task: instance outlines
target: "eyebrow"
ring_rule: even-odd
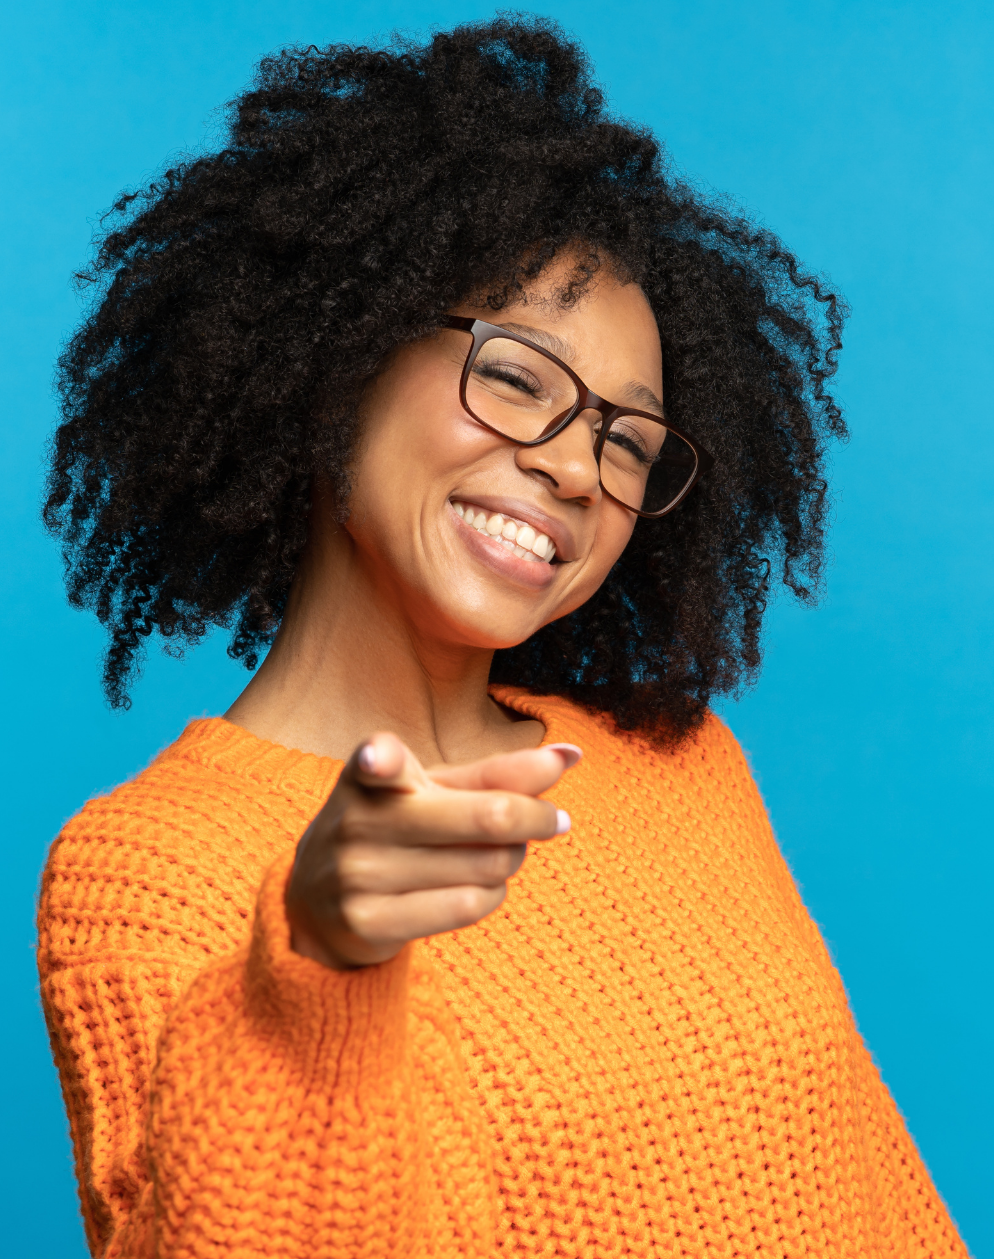
[[[662,418],[664,412],[662,402],[650,388],[641,382],[632,380],[627,383],[624,388],[630,400],[639,404],[641,409],[657,411]]]
[[[506,330],[528,338],[566,362],[577,357],[575,347],[567,340],[561,338],[545,330],[514,322],[509,322],[498,325]],[[630,379],[623,388],[628,400],[640,409],[656,411],[662,418],[663,412],[662,402],[648,386],[641,382]]]
[[[577,357],[576,349],[570,342],[542,329],[536,328],[529,325],[512,322],[508,322],[497,325],[509,331],[524,336],[540,345],[562,359],[568,361]]]

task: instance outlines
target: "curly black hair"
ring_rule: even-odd
[[[472,293],[497,311],[564,250],[580,259],[560,299],[574,302],[600,266],[608,266],[643,287],[662,333],[666,412],[714,455],[717,463],[678,510],[659,520],[639,520],[630,544],[596,595],[583,607],[495,657],[492,678],[571,697],[665,743],[678,739],[699,723],[712,696],[734,690],[759,669],[761,624],[772,570],[801,599],[812,599],[820,580],[826,501],[824,440],[846,434],[840,410],[824,386],[834,372],[845,308],[777,239],[673,176],[653,135],[609,115],[581,50],[547,20],[512,16],[439,34],[424,46],[292,48],[262,60],[253,86],[231,104],[225,148],[187,161],[117,201],[92,263],[76,278],[96,295],[58,363],[62,421],[55,432],[44,520],[62,539],[70,603],[93,609],[111,634],[103,681],[111,704],[128,706],[127,686],[147,637],[156,629],[174,652],[215,624],[234,629],[229,653],[253,668],[278,627],[305,537],[311,480],[326,476],[346,512],[361,393],[396,345],[434,333],[448,310]]]

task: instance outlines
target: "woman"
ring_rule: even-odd
[[[546,24],[501,21],[436,37],[426,49],[294,51],[263,63],[257,86],[237,101],[229,145],[127,198],[89,276],[104,287],[61,362],[64,420],[56,436],[47,520],[64,538],[72,600],[94,607],[111,632],[105,684],[120,705],[141,641],[153,630],[191,642],[213,624],[234,625],[232,652],[258,671],[224,719],[198,720],[137,779],[87,806],[57,840],[44,875],[39,952],[45,1005],[72,1126],[86,1227],[94,1254],[124,1256],[819,1255],[964,1255],[964,1249],[853,1026],[841,984],[780,856],[740,751],[707,702],[753,672],[771,564],[802,598],[819,577],[824,439],[844,427],[825,386],[839,345],[840,305],[773,238],[723,214],[665,175],[652,137],[608,118],[577,50]]]

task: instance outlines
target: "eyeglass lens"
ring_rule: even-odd
[[[554,430],[578,402],[578,390],[573,380],[561,367],[533,349],[510,339],[493,338],[481,345],[466,383],[466,402],[472,414],[511,440],[531,442]],[[678,499],[695,475],[697,458],[694,448],[660,422],[637,415],[621,415],[613,421],[602,452],[600,473],[603,488],[626,506],[651,513],[664,510]]]

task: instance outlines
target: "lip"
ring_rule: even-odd
[[[458,501],[481,507],[489,513],[497,513],[522,521],[536,529],[536,533],[544,533],[551,539],[556,549],[556,559],[566,563],[576,558],[576,543],[572,532],[565,523],[546,514],[527,501],[506,497],[470,494],[464,495],[456,494],[451,496],[449,502]]]
[[[467,524],[458,515],[449,502],[449,513],[454,526],[469,551],[482,563],[505,579],[535,591],[544,590],[556,580],[557,573],[553,563],[526,560],[519,557],[497,540]]]

